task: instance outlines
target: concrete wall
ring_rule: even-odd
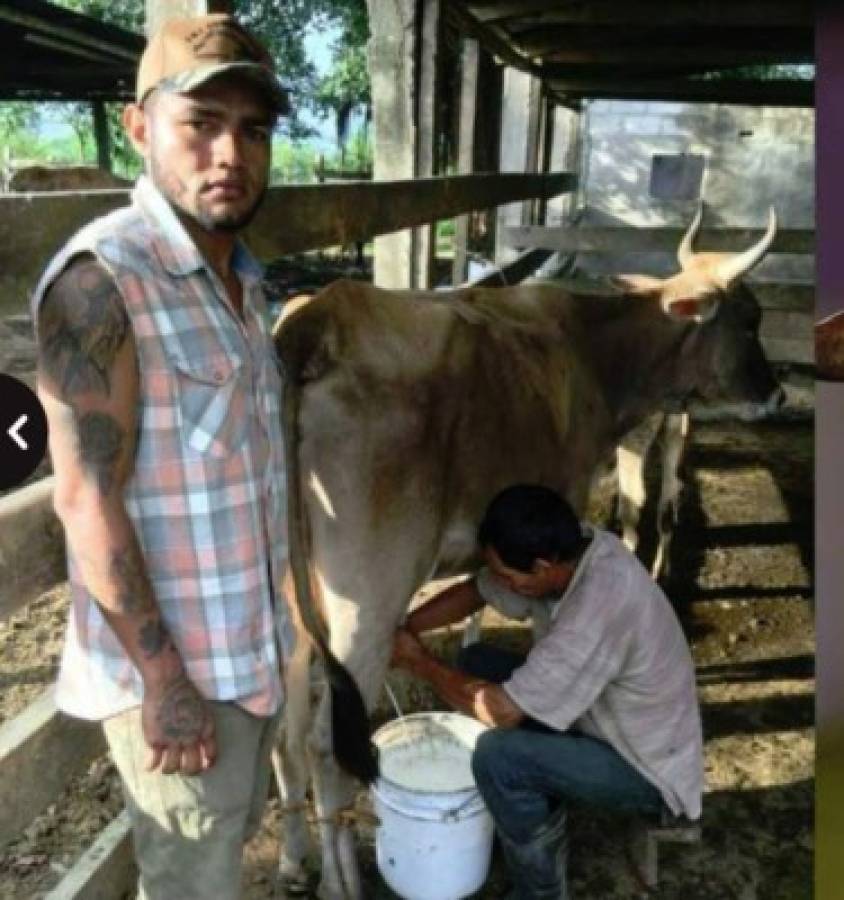
[[[813,229],[815,216],[814,193],[814,110],[798,108],[761,108],[727,105],[616,101],[595,101],[587,106],[585,171],[586,224],[657,226],[686,226],[696,207],[696,201],[660,200],[648,194],[653,154],[700,154],[705,158],[701,193],[706,207],[704,226],[764,227],[769,205],[775,205],[781,227]],[[811,258],[782,255],[765,261],[756,272],[760,279],[787,278],[812,281],[814,266]],[[669,257],[649,259],[648,272],[666,273],[674,268]],[[589,263],[592,271],[608,271],[605,259]]]

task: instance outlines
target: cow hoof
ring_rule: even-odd
[[[313,896],[313,892],[314,880],[307,878],[298,878],[287,876],[280,876],[277,883],[277,889],[275,895],[280,900],[283,898],[295,898]]]
[[[310,873],[301,868],[296,869],[279,870],[277,881],[276,898],[291,898],[313,896],[318,878],[317,873]]]

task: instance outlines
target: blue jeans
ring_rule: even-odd
[[[602,807],[628,813],[658,814],[664,804],[659,791],[607,743],[575,731],[559,732],[532,720],[526,720],[522,726],[508,729],[494,728],[480,735],[472,759],[472,768],[479,789],[500,832],[513,842],[521,844],[531,840],[549,819],[573,802]],[[462,649],[457,662],[459,668],[485,680],[500,683],[525,661],[523,656],[481,642]]]

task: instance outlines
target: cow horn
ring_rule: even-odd
[[[722,285],[728,285],[747,273],[762,260],[773,242],[776,233],[777,223],[774,207],[771,205],[769,212],[769,224],[766,232],[757,244],[742,253],[731,256],[719,265],[715,271],[715,276]]]
[[[703,204],[700,203],[696,214],[678,248],[677,257],[679,263],[682,269],[686,269],[693,256],[692,245],[699,229],[702,218],[703,208]]]

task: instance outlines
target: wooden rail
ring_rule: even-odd
[[[2,800],[2,815],[0,819],[0,846],[12,839],[59,795],[70,778],[82,772],[94,758],[105,751],[105,741],[100,728],[97,724],[68,717],[56,709],[51,686],[17,716],[0,726],[0,796]]]
[[[619,254],[629,252],[675,252],[685,233],[685,228],[651,228],[627,227],[609,228],[581,227],[570,229],[538,226],[504,228],[503,237],[508,246],[519,248],[536,247],[566,252]],[[733,228],[701,229],[695,240],[695,251],[724,251],[733,252],[751,245],[762,237],[765,229]],[[809,229],[783,229],[778,231],[770,251],[774,253],[813,254],[815,247],[815,232]]]
[[[475,210],[531,198],[549,198],[575,189],[577,176],[566,172],[551,174],[478,174],[395,181],[280,186],[270,188],[259,213],[246,234],[246,241],[259,258],[268,260],[290,253],[327,246],[347,244]],[[0,314],[20,312],[48,260],[75,231],[94,218],[127,204],[127,190],[105,191],[30,193],[0,195]]]
[[[50,588],[66,579],[66,567],[63,536],[61,526],[54,512],[52,502],[54,478],[48,477],[0,498],[0,621],[4,620],[18,609]]]
[[[93,845],[81,856],[55,889],[46,894],[44,900],[111,900],[131,894],[136,881],[137,873],[132,844],[129,813],[124,809],[118,817],[102,830]]]

